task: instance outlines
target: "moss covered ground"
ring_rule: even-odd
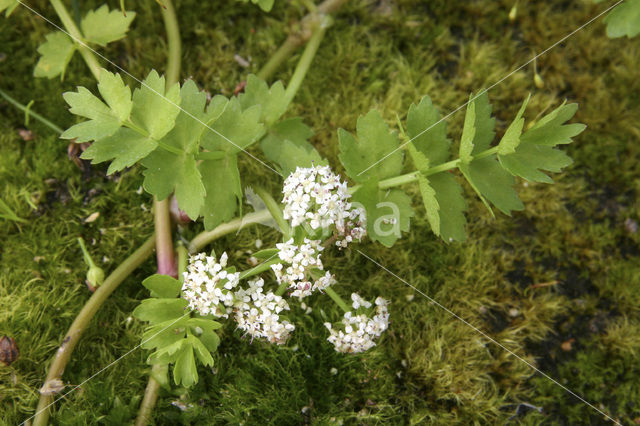
[[[446,245],[431,233],[420,207],[407,236],[389,250],[367,242],[361,250],[624,425],[640,422],[640,235],[637,230],[640,204],[640,40],[608,39],[599,20],[539,58],[536,66],[545,83],[541,89],[534,84],[532,66],[526,66],[488,92],[502,132],[528,93],[533,93],[526,117],[534,118],[567,100],[581,104],[575,119],[589,126],[567,150],[576,162],[550,184],[517,185],[527,210],[493,219],[468,188],[468,242]],[[380,294],[392,300],[390,329],[375,349],[358,356],[340,355],[327,342],[322,318],[339,316],[338,310],[314,298],[310,316],[297,311],[295,336],[282,348],[245,340],[230,324],[224,329],[214,371],[201,371],[199,384],[191,390],[163,391],[154,415],[155,424],[604,424],[603,416],[356,252],[328,254],[326,262],[341,280],[339,292],[346,296],[355,290],[369,298]],[[0,196],[26,223],[0,220],[0,333],[14,337],[21,355],[11,367],[0,367],[0,423],[18,424],[34,413],[47,365],[74,317],[90,295],[84,284],[85,268],[75,239],[81,234],[104,269],[111,270],[152,233],[151,199],[139,190],[142,176],[136,168],[107,179],[104,167],[93,167],[84,174],[67,157],[67,145],[47,128],[31,120],[34,140],[24,141],[17,131],[25,127],[23,115],[0,100]],[[606,8],[588,1],[519,2],[516,21],[507,18],[514,1],[353,0],[343,7],[328,32],[289,114],[301,115],[316,132],[313,143],[332,163],[337,164],[337,127],[353,130],[358,115],[376,107],[391,124],[425,93],[446,113],[465,101],[469,93],[487,87]],[[299,3],[279,1],[268,15],[247,3],[177,1],[184,45],[183,78],[191,77],[212,93],[231,94],[237,83],[260,68],[286,36],[290,24],[306,13]],[[31,78],[38,45],[52,28],[38,17],[19,7],[9,19],[0,19],[0,88],[64,128],[74,123],[60,95],[78,85],[94,87],[93,79],[80,58],[74,58],[63,81]],[[126,424],[133,420],[147,380],[146,352],[138,349],[56,404],[53,425]],[[66,385],[78,384],[138,344],[144,325],[131,318],[131,311],[147,293],[139,282],[155,270],[150,260],[118,288],[95,317],[63,375]],[[106,56],[138,77],[165,64],[164,31],[157,4],[148,1],[127,5],[138,13],[129,37],[105,49]],[[215,242],[216,251],[229,250],[238,262],[245,261],[257,238],[272,244],[278,236],[267,228],[255,227]],[[243,159],[245,183],[270,179],[266,171]],[[459,136],[464,116],[460,112],[449,119],[450,136]],[[282,66],[275,77],[288,81],[299,53]],[[56,14],[43,0],[32,5],[54,20]],[[251,60],[248,70],[233,60],[234,53]],[[84,222],[93,212],[101,212],[95,222]],[[199,227],[193,224],[184,235],[193,235]],[[83,10],[99,3],[81,2]]]

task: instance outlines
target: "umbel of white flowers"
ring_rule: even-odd
[[[348,199],[352,196],[348,193],[347,183],[332,172],[329,166],[313,166],[309,168],[299,167],[285,179],[283,189],[283,214],[285,219],[289,221],[292,227],[306,224],[313,230],[335,228],[337,238],[336,245],[342,248],[354,240],[360,241],[366,234],[366,216],[363,208],[354,208]]]

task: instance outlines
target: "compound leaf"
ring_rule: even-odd
[[[45,36],[46,41],[38,47],[37,51],[41,56],[34,70],[34,77],[40,77],[53,78],[59,75],[63,78],[65,70],[75,51],[75,46],[72,40],[64,33],[58,31]]]
[[[182,287],[182,283],[176,279],[170,276],[161,274],[155,274],[143,280],[142,285],[151,291],[152,297],[161,298],[176,298],[180,293]]]
[[[106,102],[110,109],[112,114],[122,122],[126,121],[129,117],[132,109],[133,103],[131,97],[131,91],[129,87],[125,85],[120,75],[118,74],[111,73],[104,69],[102,69],[99,79],[98,89],[102,97]]]
[[[429,180],[425,176],[420,175],[418,180],[420,192],[422,197],[424,206],[425,206],[427,219],[433,231],[436,235],[440,236],[440,206],[436,197],[436,193],[430,184]]]
[[[467,108],[464,122],[459,151],[459,156],[461,161],[466,164],[472,160],[472,153],[474,150],[474,140],[476,133],[475,120],[476,122],[475,101],[471,101],[467,104]]]
[[[523,103],[515,118],[506,130],[498,146],[498,155],[505,155],[514,153],[520,142],[520,138],[524,124],[524,120],[523,115],[530,98],[530,94]]]
[[[611,38],[618,38],[626,35],[629,39],[640,34],[640,0],[627,0],[617,6],[605,17],[604,21],[607,25],[607,36]]]
[[[133,315],[140,320],[149,322],[153,325],[166,321],[175,320],[185,315],[185,310],[188,304],[186,300],[181,298],[152,298],[143,300],[133,311]]]
[[[210,130],[204,133],[201,144],[205,148],[212,151],[222,151],[232,154],[242,151],[248,146],[258,140],[264,134],[264,125],[260,122],[261,114],[261,107],[257,105],[252,106],[245,110],[242,110],[242,106],[237,98],[232,98],[226,105],[223,111],[210,127],[214,130]]]
[[[461,242],[466,240],[466,234],[465,230],[466,220],[464,214],[467,206],[463,195],[462,188],[456,180],[453,174],[445,172],[429,176],[429,182],[435,193],[435,197],[440,208],[439,212],[440,226],[440,236],[446,243],[454,240]]]
[[[104,46],[109,43],[124,38],[132,21],[135,17],[135,12],[129,11],[125,13],[117,10],[109,11],[106,4],[93,11],[89,11],[81,21],[80,25],[85,39],[88,42]]]
[[[390,131],[388,126],[376,110],[372,110],[365,116],[360,116],[357,121],[357,139],[350,133],[342,129],[338,130],[340,150],[339,157],[348,175],[356,182],[363,183],[372,178],[378,180],[398,175],[402,171],[403,161],[403,154],[399,147],[399,140],[396,133]]]
[[[475,119],[474,123],[475,133],[473,140],[474,148],[473,155],[488,149],[494,137],[495,119],[491,117],[492,108],[489,102],[488,96],[486,90],[479,95],[475,96],[471,95],[470,99],[474,106]]]
[[[190,387],[199,380],[192,347],[186,338],[177,354],[173,371],[174,380],[177,385],[181,384],[186,387]]]

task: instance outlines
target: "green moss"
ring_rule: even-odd
[[[589,127],[568,150],[576,163],[550,185],[516,183],[527,210],[494,220],[468,189],[469,243],[446,245],[432,235],[424,218],[413,221],[411,233],[390,250],[366,243],[361,249],[444,306],[611,415],[627,423],[640,417],[637,358],[640,342],[638,319],[639,233],[629,231],[638,220],[640,83],[637,78],[640,59],[638,40],[607,40],[602,23],[597,21],[536,61],[546,86],[535,88],[532,64],[516,72],[489,92],[501,133],[529,91],[528,122],[567,99],[581,104],[576,119]],[[339,292],[346,297],[354,290],[371,299],[379,295],[391,299],[391,327],[375,349],[359,356],[338,355],[325,340],[324,320],[339,320],[340,312],[320,296],[310,299],[311,315],[295,309],[296,334],[285,348],[244,340],[231,324],[225,328],[214,371],[200,371],[201,382],[192,390],[163,391],[154,416],[157,424],[243,423],[248,424],[447,424],[504,423],[510,418],[527,424],[600,423],[601,416],[532,369],[354,251],[341,252],[327,251],[325,262],[340,279]],[[16,131],[24,126],[22,115],[0,101],[0,185],[2,197],[27,224],[0,221],[0,333],[15,337],[22,355],[10,368],[0,368],[0,403],[4,422],[15,425],[33,414],[47,364],[75,315],[89,296],[83,281],[86,271],[75,238],[82,234],[94,258],[109,272],[152,232],[151,200],[140,193],[141,175],[136,168],[110,179],[99,165],[85,175],[67,159],[66,144],[33,120],[34,141],[22,141]],[[469,92],[488,87],[603,9],[589,2],[519,4],[518,19],[511,24],[507,16],[513,2],[402,1],[348,2],[327,34],[289,114],[300,115],[317,132],[312,143],[337,165],[337,126],[353,130],[358,115],[376,107],[391,124],[426,93],[446,114],[467,100]],[[303,16],[303,6],[280,1],[269,15],[250,5],[186,1],[178,6],[184,49],[183,73],[211,92],[229,94],[248,72],[257,72],[287,35],[287,24]],[[52,28],[20,7],[9,20],[0,19],[1,87],[22,103],[34,99],[34,109],[64,128],[74,123],[60,95],[78,85],[96,87],[79,56],[73,59],[64,81],[31,79],[35,49]],[[150,260],[115,292],[93,320],[64,374],[65,384],[77,385],[139,344],[143,325],[130,318],[130,312],[147,293],[138,283],[155,269]],[[58,424],[122,424],[133,418],[146,383],[146,353],[136,350],[58,403],[54,417]],[[155,2],[135,4],[137,14],[130,37],[105,49],[104,54],[138,78],[165,66],[163,28]],[[277,240],[276,232],[264,227],[252,227],[214,243],[215,252],[229,251],[237,265],[245,263],[257,237],[269,245]],[[258,181],[276,193],[280,184],[269,171],[247,158],[240,159],[246,186]],[[449,121],[450,136],[460,135],[463,114],[454,114]],[[280,68],[276,78],[289,79],[299,53]],[[234,53],[251,60],[248,70],[234,62]],[[181,231],[188,239],[200,229],[195,225]],[[38,8],[51,18],[55,12],[40,2]],[[84,221],[93,211],[101,214],[94,223]],[[541,413],[520,403],[544,408]]]

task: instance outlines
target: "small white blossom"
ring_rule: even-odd
[[[182,295],[189,303],[189,308],[203,315],[211,314],[217,317],[228,317],[225,307],[233,306],[234,301],[233,294],[231,290],[237,286],[239,281],[239,273],[229,273],[225,270],[228,258],[225,251],[217,262],[213,256],[207,256],[203,253],[191,257],[187,269],[183,274],[184,278],[182,289]]]
[[[375,346],[375,339],[379,337],[388,327],[389,317],[386,300],[379,297],[375,300],[375,315],[371,318],[364,314],[355,314],[351,311],[345,313],[341,322],[342,328],[335,327],[330,323],[325,323],[325,325],[330,332],[330,336],[327,340],[334,345],[336,351],[346,353],[356,353],[363,352]],[[352,293],[352,305],[355,311],[361,307],[368,309],[373,305],[355,293]]]
[[[279,284],[286,283],[291,291],[291,296],[301,298],[311,295],[314,290],[322,291],[330,285],[336,282],[333,276],[328,272],[313,283],[310,276],[312,269],[323,270],[323,266],[320,253],[324,248],[321,244],[321,240],[312,240],[305,238],[303,244],[299,245],[294,244],[293,238],[284,243],[275,244],[279,251],[278,256],[286,264],[280,263],[272,265],[271,267],[275,274]]]
[[[338,236],[342,238],[337,240],[336,245],[342,248],[354,240],[360,240],[366,233],[366,219],[364,210],[360,208],[354,208],[349,201],[350,195],[348,191],[347,184],[331,171],[330,166],[313,166],[309,168],[298,168],[285,179],[283,188],[284,218],[290,221],[291,226],[295,227],[306,223],[314,230],[321,228],[325,229],[334,226]]]
[[[263,293],[264,280],[260,278],[249,282],[249,289],[239,289],[235,294],[235,319],[240,329],[253,338],[263,338],[271,343],[284,344],[292,331],[296,328],[286,320],[280,320],[280,313],[284,310],[290,310],[287,303],[281,296],[277,296],[272,292]]]

